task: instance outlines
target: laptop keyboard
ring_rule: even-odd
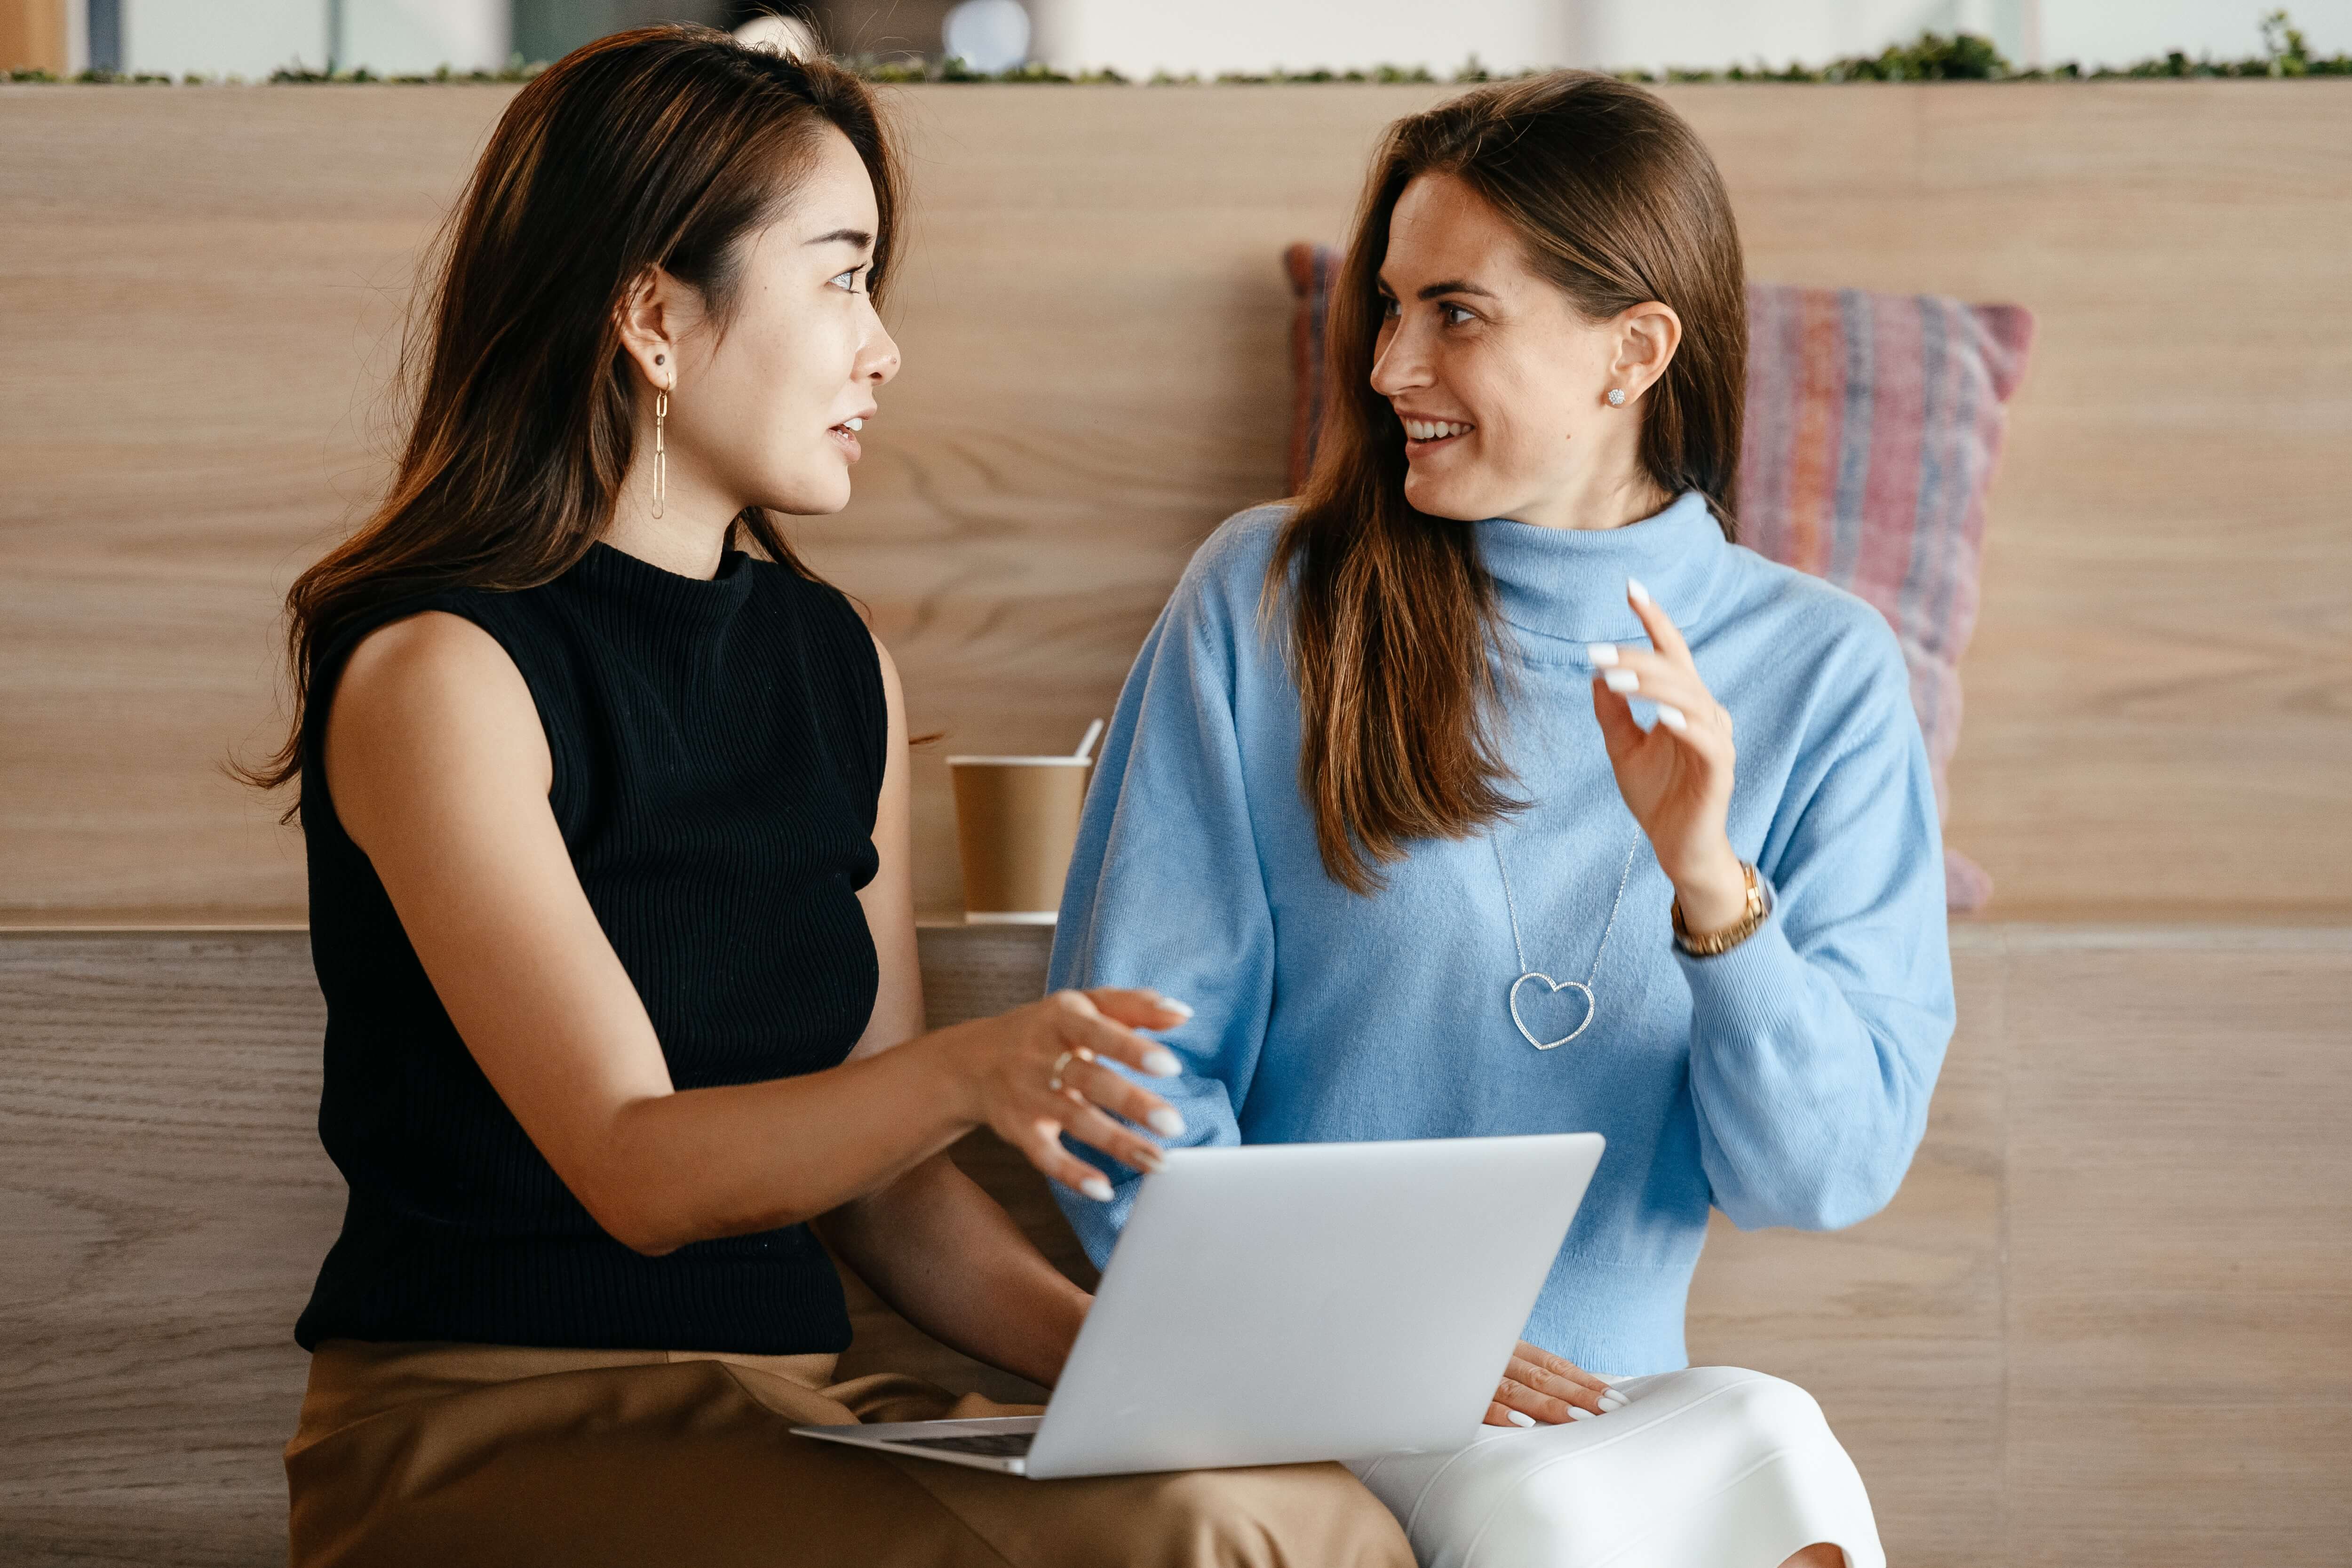
[[[903,1437],[893,1440],[899,1445],[997,1458],[1016,1458],[1025,1456],[1032,1447],[1034,1433],[1010,1433],[928,1437]]]

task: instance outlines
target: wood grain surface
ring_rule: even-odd
[[[10,936],[0,940],[0,1561],[250,1565],[284,1561],[284,1489],[276,1454],[291,1432],[308,1363],[290,1329],[341,1216],[344,1187],[315,1136],[322,1008],[300,933],[236,935]]]
[[[2352,1521],[2352,1150],[2343,1137],[2352,1096],[2339,1012],[2352,977],[2352,933],[2340,929],[2123,929],[1985,925],[1955,935],[1962,1019],[1917,1163],[1891,1207],[1845,1233],[1715,1231],[1690,1299],[1692,1356],[1788,1375],[1816,1394],[1869,1482],[1891,1561],[1911,1568],[2340,1564]],[[304,1372],[290,1326],[340,1215],[341,1187],[313,1134],[321,1011],[301,933],[35,932],[0,933],[0,1563],[252,1564],[283,1561],[281,1446],[292,1425]],[[935,1024],[1018,1004],[1042,985],[1045,931],[951,927],[922,932],[926,990]],[[892,1368],[1008,1396],[1026,1387],[938,1346],[855,1285],[852,1371]],[[1062,1265],[1091,1279],[1041,1180],[1003,1146],[976,1136],[956,1151]]]
[[[2352,423],[2352,293],[2341,286],[2352,216],[2352,81],[1670,89],[1725,168],[1756,277],[2024,302],[2042,328],[1998,485],[1949,835],[1993,871],[2005,919],[2352,920],[2352,836],[2340,828],[2352,748],[2352,535],[2340,479]],[[299,843],[216,764],[276,735],[274,614],[285,585],[373,497],[397,416],[382,392],[413,268],[508,89],[368,88],[177,90],[0,87],[0,373],[15,389],[0,415],[0,906],[35,917],[299,919]],[[916,200],[908,263],[891,317],[908,367],[885,395],[850,510],[799,528],[811,559],[867,604],[905,672],[914,725],[950,735],[917,759],[919,897],[933,910],[959,904],[943,755],[1061,748],[1111,703],[1129,661],[1189,552],[1223,515],[1280,489],[1287,408],[1282,244],[1341,234],[1375,131],[1445,89],[900,89]]]

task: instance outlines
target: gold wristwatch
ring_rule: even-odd
[[[1769,899],[1753,863],[1740,862],[1745,883],[1746,910],[1733,925],[1717,931],[1696,935],[1688,932],[1677,898],[1671,910],[1675,942],[1684,952],[1696,957],[1715,956],[1726,952],[1744,942],[1760,927],[1770,911]]]

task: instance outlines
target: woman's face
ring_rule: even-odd
[[[1396,204],[1379,280],[1383,310],[1370,381],[1404,426],[1407,501],[1424,514],[1464,521],[1506,518],[1549,526],[1607,526],[1654,510],[1655,489],[1639,463],[1640,398],[1670,358],[1680,327],[1664,305],[1639,305],[1609,322],[1587,321],[1560,289],[1530,268],[1517,231],[1467,184],[1449,174],[1424,174],[1411,181]],[[1612,386],[1627,394],[1622,407],[1607,403]]]
[[[827,125],[810,167],[783,217],[741,240],[734,311],[721,332],[706,321],[677,338],[677,380],[670,399],[666,439],[673,485],[688,471],[732,501],[803,516],[837,512],[850,499],[849,468],[861,456],[857,428],[876,413],[875,392],[899,368],[898,350],[874,310],[866,285],[879,215],[866,165],[845,136]]]

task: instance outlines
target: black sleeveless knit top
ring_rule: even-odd
[[[679,577],[601,543],[562,577],[523,592],[446,592],[391,606],[348,629],[318,662],[302,774],[313,959],[328,1008],[320,1138],[351,1187],[345,1220],[295,1331],[305,1349],[329,1339],[784,1353],[840,1351],[850,1340],[843,1294],[828,1257],[804,1226],[689,1245],[657,1259],[635,1253],[603,1231],[541,1157],[477,1066],[436,994],[372,866],[337,822],[320,757],[327,707],[351,647],[386,621],[430,608],[462,615],[498,639],[529,683],[553,760],[551,804],[590,904],[649,1013],[677,1089],[769,1080],[837,1066],[864,1030],[877,994],[877,959],[856,894],[877,869],[871,837],[887,752],[886,699],[871,637],[843,595],[787,568],[730,552],[714,581]]]

